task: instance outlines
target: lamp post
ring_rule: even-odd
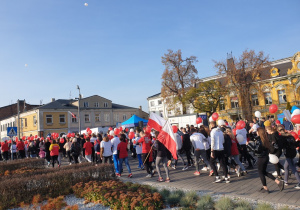
[[[80,97],[81,99],[80,89],[79,85],[77,85],[77,89],[79,90],[78,105],[78,117],[79,129],[78,133],[81,134],[81,127],[80,112]]]

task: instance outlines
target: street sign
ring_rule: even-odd
[[[7,136],[13,137],[11,136],[17,136],[17,127],[7,127]]]

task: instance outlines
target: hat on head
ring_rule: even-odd
[[[264,123],[264,126],[267,127],[271,126],[271,122],[268,120],[267,119]]]

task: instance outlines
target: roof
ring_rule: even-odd
[[[136,108],[131,107],[118,104],[112,103],[112,109],[138,109]]]
[[[40,107],[38,108],[41,109],[77,109],[78,107],[71,104],[77,100],[69,99],[59,99],[52,102],[51,102]]]
[[[0,120],[6,119],[12,116],[18,115],[17,114],[18,112],[17,107],[17,103],[16,103],[2,107],[0,107]],[[32,105],[25,102],[27,101],[23,100],[19,100],[19,107],[20,113],[31,110],[35,108],[39,107],[39,105]]]
[[[112,101],[108,99],[98,95],[93,95],[91,96],[80,99],[82,100],[93,97],[99,97],[109,101]]]
[[[161,93],[157,93],[157,94],[151,96],[146,99],[153,98],[160,96]]]

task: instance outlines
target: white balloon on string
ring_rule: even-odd
[[[84,3],[84,7],[85,5],[87,8],[88,4],[89,3]]]

